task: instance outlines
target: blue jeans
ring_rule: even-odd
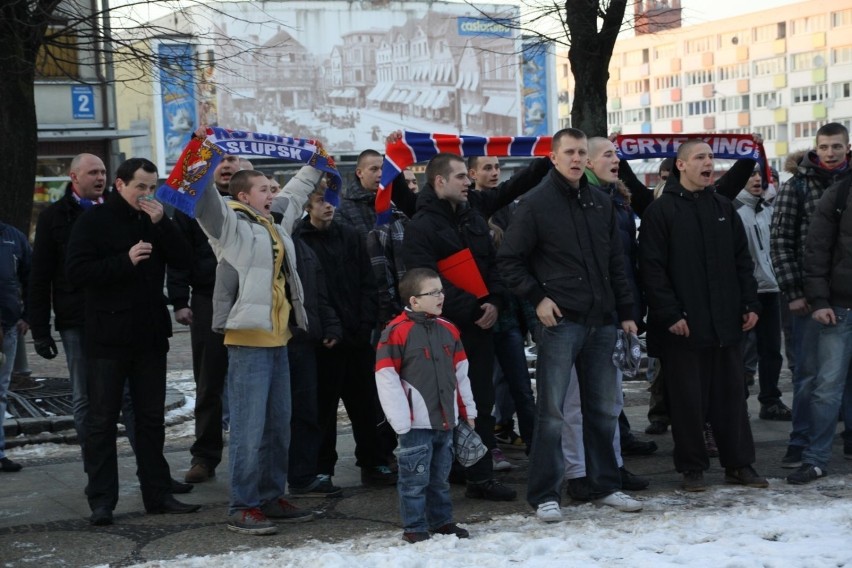
[[[803,448],[809,445],[810,413],[810,400],[814,385],[817,369],[817,347],[819,335],[819,323],[812,319],[810,314],[803,316],[791,314],[792,322],[793,347],[795,356],[796,366],[792,376],[793,392],[792,419],[792,428],[789,440],[789,446],[798,446]]]
[[[452,521],[452,505],[450,497],[448,477],[454,457],[452,448],[453,440],[453,430],[412,429],[407,433],[399,435],[398,456],[398,490],[402,522],[405,532],[425,532],[430,529],[436,529]]]
[[[592,487],[593,497],[602,497],[620,489],[620,474],[612,444],[617,426],[617,400],[619,390],[615,367],[611,360],[616,338],[616,326],[590,327],[562,319],[553,327],[543,327],[538,345],[537,375],[537,419],[530,458],[527,499],[532,508],[549,501],[560,503],[560,488],[565,469],[562,449],[563,407],[573,367],[576,363],[581,396],[581,404],[587,476]]]
[[[495,367],[495,421],[499,424],[511,422],[513,412],[517,412],[519,434],[527,444],[531,443],[534,431],[535,405],[524,347],[524,338],[519,327],[507,330],[493,333],[496,357],[499,364],[499,375],[503,380],[498,379],[498,369]]]
[[[835,325],[819,325],[819,331],[817,351],[818,370],[810,397],[810,413],[809,445],[804,449],[802,461],[825,469],[831,457],[831,447],[837,425],[837,421],[852,356],[852,309],[833,306],[837,321]]]
[[[71,380],[72,396],[72,405],[75,429],[78,437],[78,442],[83,450],[87,433],[85,425],[86,416],[89,410],[89,400],[87,383],[89,374],[89,366],[84,351],[84,327],[76,327],[59,331]],[[134,452],[136,451],[135,421],[132,402],[130,395],[130,385],[128,380],[125,385],[121,415],[128,440]]]
[[[18,333],[17,328],[13,326],[9,330],[5,330],[2,345],[2,351],[5,356],[5,360],[2,366],[0,366],[0,458],[5,458],[5,434],[3,430],[3,426],[7,405],[12,370],[14,365],[17,348],[18,338]]]
[[[228,346],[228,371],[227,384],[230,407],[229,465],[231,489],[229,515],[241,510],[256,508],[285,494],[288,465],[288,451],[290,439],[291,393],[287,347],[262,348],[235,346]]]

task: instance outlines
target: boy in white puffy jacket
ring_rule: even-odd
[[[453,523],[448,478],[453,459],[453,432],[459,416],[473,428],[477,413],[467,373],[468,363],[457,328],[447,320],[440,318],[444,297],[441,280],[432,269],[418,268],[408,271],[399,283],[400,297],[407,298],[408,305],[402,313],[391,321],[383,332],[377,348],[376,376],[378,393],[382,408],[390,424],[399,436],[398,462],[399,468],[398,488],[401,514],[404,530],[402,539],[413,544],[428,539],[431,533],[467,538],[469,532]]]
[[[247,534],[271,534],[277,531],[274,522],[297,522],[313,520],[313,513],[293,507],[285,498],[290,433],[291,395],[287,343],[291,335],[288,324],[292,318],[298,327],[307,329],[303,288],[296,269],[296,255],[290,233],[305,200],[323,173],[305,165],[275,199],[289,201],[281,225],[276,224],[271,215],[273,196],[269,180],[260,171],[242,170],[233,175],[229,183],[230,201],[226,201],[215,191],[204,191],[196,207],[195,216],[210,242],[218,261],[213,301],[213,329],[223,333],[229,357],[227,383],[230,411],[229,468],[231,489],[227,529]]]

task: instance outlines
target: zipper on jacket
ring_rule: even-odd
[[[759,229],[757,225],[754,225],[753,227],[757,238],[757,242],[760,249],[762,251],[765,249],[762,245],[761,237]]]

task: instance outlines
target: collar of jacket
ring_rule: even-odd
[[[299,235],[303,235],[307,234],[324,236],[330,234],[334,231],[336,231],[339,225],[334,219],[326,229],[319,229],[311,223],[309,217],[305,217],[298,222],[294,231]]]
[[[354,201],[363,202],[367,202],[371,204],[375,203],[376,192],[367,191],[360,183],[360,180],[356,179],[347,189],[344,198]]]
[[[690,191],[684,188],[680,183],[678,178],[675,182],[667,182],[663,190],[663,194],[671,194],[685,199],[689,199],[693,200],[701,197],[704,195],[709,195],[715,192],[715,186],[711,184],[702,190]]]
[[[798,165],[798,172],[806,177],[815,177],[830,182],[837,176],[849,172],[852,167],[852,153],[847,153],[846,157],[847,163],[847,167],[843,170],[827,170],[819,165],[819,160],[815,151],[812,150],[805,153]]]
[[[736,200],[740,201],[743,205],[755,210],[759,204],[763,208],[765,203],[765,199],[761,196],[756,196],[744,189],[736,196]]]
[[[590,185],[586,176],[584,175],[579,179],[579,188],[574,188],[564,176],[554,167],[548,174],[557,189],[566,193],[571,198],[576,199],[583,208],[595,205],[591,194]]]
[[[449,201],[440,198],[432,185],[427,183],[417,195],[416,208],[417,212],[424,210],[433,211],[452,220],[464,218],[471,209],[468,203],[461,204],[454,209]]]
[[[414,311],[408,307],[404,308],[404,312],[409,320],[422,324],[432,324],[436,319],[438,317],[424,312],[418,312]]]
[[[110,209],[117,214],[132,218],[143,218],[150,219],[150,217],[141,211],[134,208],[124,199],[118,191],[115,192],[105,196],[104,204],[99,207],[105,207]],[[74,199],[72,195],[70,199]]]
[[[249,206],[237,200],[231,200],[226,202],[227,206],[239,214],[241,213],[249,218],[248,221],[272,226],[272,220],[268,219],[258,212]]]

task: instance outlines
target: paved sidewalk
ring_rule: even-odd
[[[65,451],[62,457],[46,457],[21,460],[25,467],[19,474],[0,474],[0,566],[76,567],[103,564],[125,566],[139,562],[216,554],[275,546],[300,546],[311,540],[332,542],[376,532],[395,533],[400,531],[395,489],[389,488],[365,488],[360,485],[359,470],[354,465],[352,436],[342,428],[339,438],[340,461],[334,483],[345,488],[345,498],[330,500],[302,498],[293,500],[297,505],[318,511],[321,517],[316,522],[282,526],[278,535],[262,537],[240,535],[226,530],[224,522],[228,497],[226,462],[219,466],[216,480],[196,486],[193,492],[178,498],[202,505],[200,513],[185,515],[145,515],[135,476],[135,461],[128,449],[119,453],[121,490],[114,526],[99,528],[88,525],[89,510],[83,492],[85,481],[78,452]],[[638,497],[652,502],[679,490],[680,477],[674,470],[671,457],[672,445],[670,434],[652,437],[644,435],[647,396],[641,383],[626,383],[628,416],[641,439],[654,439],[661,447],[654,456],[626,459],[629,470],[648,477],[652,483],[648,490],[634,493]],[[532,514],[525,502],[526,460],[521,456],[507,454],[518,467],[497,476],[519,492],[519,501],[495,503],[465,499],[463,486],[451,487],[457,521],[471,525],[505,514]],[[749,400],[758,455],[757,470],[771,479],[771,486],[784,486],[783,478],[789,471],[778,467],[786,446],[789,423],[757,420],[757,397],[751,396]],[[189,463],[188,444],[167,446],[167,456],[174,477],[181,479]],[[188,334],[177,334],[170,359],[170,369],[187,368]],[[836,439],[830,476],[852,475],[852,461],[842,458],[842,443]],[[715,459],[706,479],[712,484],[723,484],[723,472]],[[789,373],[782,382],[786,402],[790,402]],[[35,374],[41,374],[40,363],[34,355],[29,359]],[[698,503],[700,498],[680,493],[681,501]],[[596,515],[607,516],[620,513],[604,508]],[[570,518],[571,501],[565,497],[566,518]]]

